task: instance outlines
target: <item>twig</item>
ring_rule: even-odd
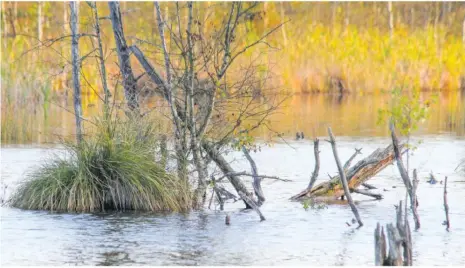
[[[359,149],[355,148],[355,152],[354,153],[347,161],[344,165],[343,168],[345,172],[347,171],[351,164],[351,163],[359,153],[360,155],[361,153],[362,148]]]
[[[260,175],[256,175],[245,172],[247,171],[244,171],[240,172],[230,172],[223,175],[223,176],[216,180],[216,182],[220,182],[223,179],[228,176],[246,176],[253,177],[255,176],[259,178],[264,178],[277,180],[286,182],[290,182],[293,180],[286,179],[282,179],[278,177],[274,176]]]

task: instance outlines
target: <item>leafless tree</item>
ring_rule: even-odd
[[[69,2],[71,14],[70,26],[72,34],[72,47],[71,51],[72,57],[72,68],[74,92],[73,96],[74,102],[74,106],[76,126],[76,137],[79,144],[82,140],[82,118],[81,120],[82,112],[81,96],[80,79],[80,74],[81,60],[79,54],[79,2]]]
[[[200,208],[204,204],[207,178],[206,157],[213,160],[224,174],[231,174],[227,177],[248,207],[258,210],[257,202],[248,197],[246,188],[221,154],[221,150],[229,145],[242,142],[234,136],[240,133],[244,135],[266,123],[265,119],[276,110],[283,100],[278,94],[268,94],[264,85],[268,77],[257,77],[256,71],[259,64],[253,62],[239,69],[242,74],[232,77],[228,75],[236,59],[252,47],[261,44],[270,47],[265,38],[280,28],[281,24],[273,28],[258,39],[246,45],[236,41],[241,38],[239,28],[245,28],[246,16],[258,3],[224,3],[230,10],[219,28],[206,32],[203,25],[207,23],[208,15],[201,17],[194,8],[195,3],[186,3],[187,15],[186,19],[181,16],[181,3],[176,3],[175,15],[168,22],[159,4],[155,3],[158,31],[164,63],[164,78],[157,72],[155,67],[149,62],[140,47],[133,45],[130,49],[154,84],[156,84],[158,92],[168,103],[173,124],[178,165],[178,176],[186,177],[185,159],[190,155],[197,174],[197,187],[194,193],[194,207]],[[166,43],[166,29],[172,44],[169,51]]]
[[[119,2],[113,2],[108,3],[110,11],[110,18],[112,23],[112,27],[116,44],[116,48],[118,53],[119,63],[120,72],[123,77],[123,86],[125,91],[125,95],[129,109],[132,111],[138,112],[137,111],[139,107],[137,96],[136,81],[132,69],[130,59],[130,52],[128,47],[126,41],[124,33]]]
[[[104,92],[104,110],[105,118],[108,118],[109,114],[109,103],[111,94],[107,83],[107,78],[103,48],[101,36],[101,33],[98,12],[96,2],[87,2],[91,8],[93,12],[94,18],[94,28],[97,41],[98,51],[98,56],[97,56],[99,63],[99,68],[101,79],[102,85]]]

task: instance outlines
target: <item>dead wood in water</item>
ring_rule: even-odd
[[[446,218],[445,225],[447,226],[446,230],[449,231],[450,225],[449,212],[449,208],[447,200],[447,176],[445,177],[444,188],[444,208],[446,216]]]
[[[202,146],[209,156],[217,165],[226,176],[234,188],[245,204],[247,208],[251,208],[255,210],[259,216],[261,221],[265,220],[265,218],[254,200],[247,196],[247,189],[240,179],[240,177],[232,174],[236,173],[230,165],[219,152],[214,145],[206,141],[202,141]]]
[[[338,169],[341,182],[342,186],[343,186],[344,194],[346,197],[348,201],[352,211],[359,225],[359,227],[363,226],[363,222],[361,220],[360,216],[356,207],[352,199],[349,188],[345,173],[341,164],[340,161],[338,154],[336,145],[336,141],[333,135],[332,131],[330,127],[328,127],[328,133],[330,137],[330,141],[332,148],[333,153]]]
[[[412,247],[411,232],[407,216],[402,220],[402,201],[400,201],[399,206],[396,207],[396,224],[386,224],[387,240],[383,229],[378,222],[374,235],[375,239],[375,266],[412,266]],[[389,245],[389,249],[387,249],[387,245]]]
[[[249,162],[250,163],[253,176],[253,186],[255,194],[257,197],[257,205],[260,206],[264,203],[266,199],[265,199],[261,186],[261,179],[258,175],[258,169],[255,162],[251,156],[250,157],[249,151],[244,147],[246,146],[242,146],[242,150],[244,154]]]
[[[316,138],[314,141],[314,149],[315,165],[313,173],[308,186],[307,189],[307,191],[311,191],[312,188],[318,176],[320,167],[319,148],[319,140]]]
[[[356,189],[381,171],[389,165],[393,163],[394,157],[394,153],[392,144],[383,149],[379,148],[365,158],[361,160],[347,170],[346,175],[349,187],[349,189]],[[317,185],[310,190],[306,189],[300,193],[292,197],[291,200],[301,200],[310,197],[314,197],[321,200],[338,198],[344,195],[343,187],[341,185],[339,176],[335,176],[328,181],[323,182]],[[400,145],[399,148],[404,148],[404,145]]]
[[[403,163],[402,158],[401,150],[398,144],[398,139],[395,132],[395,126],[391,121],[390,128],[391,132],[392,142],[394,149],[395,157],[400,174],[408,193],[410,197],[410,202],[412,211],[414,216],[415,224],[415,228],[418,230],[420,227],[420,221],[418,213],[416,211],[416,207],[417,203],[416,198],[416,194],[417,180],[415,183],[414,181],[415,187],[413,186],[408,173]],[[413,175],[416,176],[416,170]]]
[[[370,184],[366,183],[364,183],[360,184],[366,188],[371,190],[372,189],[376,189],[378,188]]]

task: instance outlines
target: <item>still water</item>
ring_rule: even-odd
[[[241,202],[226,204],[225,211],[209,210],[186,214],[111,213],[105,214],[62,214],[37,211],[26,211],[1,206],[1,265],[207,265],[374,265],[374,229],[377,223],[385,224],[393,222],[395,218],[394,204],[405,197],[405,190],[395,165],[389,166],[370,181],[385,198],[380,201],[370,201],[368,197],[353,195],[365,225],[360,229],[346,225],[353,217],[350,208],[345,205],[332,205],[325,209],[304,209],[300,203],[291,202],[287,199],[306,187],[313,168],[313,146],[310,140],[274,144],[253,154],[261,174],[276,175],[293,181],[286,182],[263,179],[262,186],[267,199],[261,210],[268,220],[260,222],[255,212],[241,212]],[[454,172],[460,160],[465,157],[465,139],[454,134],[421,135],[417,139],[423,142],[411,157],[410,166],[419,169],[419,212],[422,228],[412,233],[414,265],[465,265],[465,205],[465,177],[459,172]],[[59,150],[55,148],[8,146],[1,149],[1,169],[3,186],[8,185],[2,196],[7,196],[28,171]],[[363,147],[363,158],[377,148],[386,146],[390,141],[385,138],[337,136],[340,158],[347,159],[352,153],[354,148]],[[440,181],[448,175],[448,195],[450,210],[451,231],[447,232],[442,224],[445,219],[443,208],[443,185],[425,183],[431,170]],[[329,145],[323,141],[320,146],[321,157],[320,182],[337,172]],[[239,152],[226,155],[238,171],[249,170],[248,164]],[[231,215],[231,226],[225,226],[224,220],[226,212]],[[246,184],[251,188],[250,178]]]

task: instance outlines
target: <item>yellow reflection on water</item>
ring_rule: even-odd
[[[285,137],[294,138],[296,132],[304,132],[307,139],[316,136],[326,136],[328,126],[332,127],[334,134],[340,136],[384,136],[388,134],[387,125],[378,125],[378,109],[385,109],[389,102],[390,95],[380,94],[372,94],[364,95],[352,94],[343,96],[323,94],[295,95],[285,102],[281,109],[270,118],[271,130],[265,126],[256,130],[251,134],[260,139],[267,139],[273,136],[274,132],[283,133]],[[35,143],[44,144],[57,142],[61,139],[74,139],[75,128],[72,101],[63,101],[57,105],[50,105],[47,118],[39,108],[37,112],[19,118],[11,118],[15,124],[26,124],[25,128],[31,137],[30,139],[23,139],[19,138],[14,141],[2,140],[2,144],[24,144]],[[449,133],[460,136],[465,135],[465,110],[463,106],[465,98],[460,92],[445,92],[440,94],[436,102],[431,105],[428,118],[420,124],[419,128],[413,135],[434,135]],[[90,120],[99,115],[101,110],[101,101],[83,96],[84,103],[86,107],[84,117]],[[161,107],[162,103],[158,100],[153,100],[145,107]],[[430,93],[423,93],[422,98],[429,98]],[[162,123],[165,128],[169,127],[169,122]],[[91,124],[85,124],[87,131],[91,128]]]

